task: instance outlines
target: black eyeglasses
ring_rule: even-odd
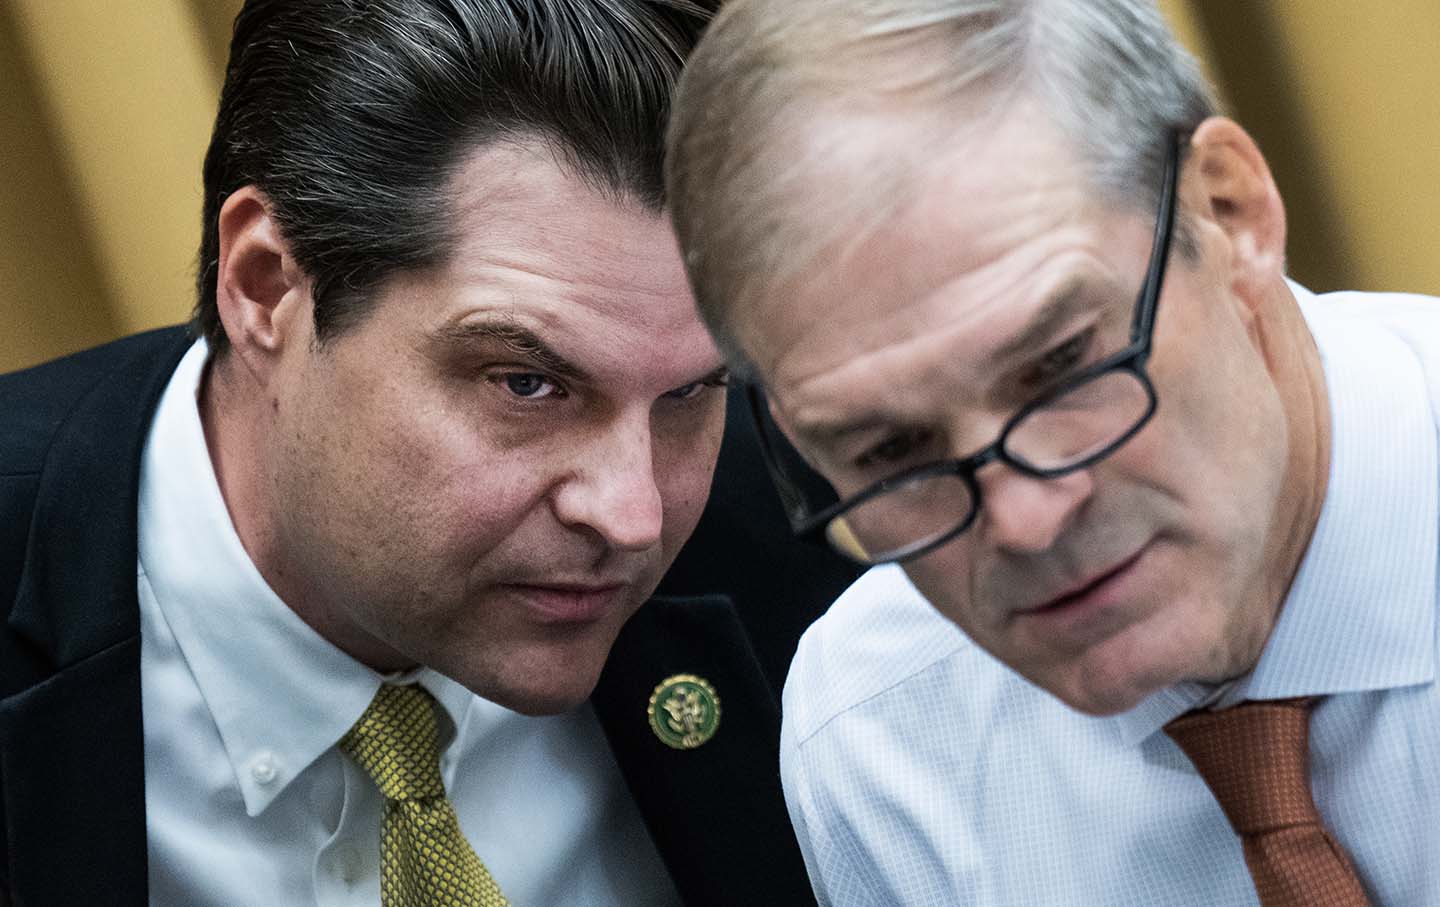
[[[1026,403],[1006,422],[993,444],[969,456],[920,465],[872,484],[850,498],[812,512],[802,485],[783,465],[763,394],[754,382],[746,390],[765,461],[796,535],[814,537],[822,534],[836,550],[865,565],[907,560],[926,554],[964,532],[974,521],[981,505],[977,470],[996,460],[1025,475],[1043,479],[1056,478],[1091,465],[1114,452],[1138,432],[1154,414],[1158,396],[1144,368],[1151,350],[1155,312],[1167,264],[1175,219],[1180,140],[1173,136],[1167,151],[1150,260],[1132,318],[1129,345]]]

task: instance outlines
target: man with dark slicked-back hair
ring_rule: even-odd
[[[715,3],[661,0],[250,0],[239,14],[205,173],[197,303],[192,324],[133,337],[0,379],[0,904],[493,904],[540,905],[801,904],[813,901],[778,786],[778,690],[800,631],[856,573],[829,553],[789,542],[781,512],[752,484],[765,470],[744,425],[726,426],[726,370],[698,319],[664,209],[662,136],[678,71]]]
[[[1286,276],[1287,212],[1261,149],[1240,124],[1220,114],[1199,66],[1172,34],[1155,0],[729,0],[689,59],[676,96],[666,163],[668,200],[702,313],[735,366],[745,369],[776,484],[796,532],[823,539],[871,569],[805,632],[784,686],[780,773],[820,904],[1138,907],[1440,905],[1440,681],[1440,299],[1412,293],[1312,292]]]

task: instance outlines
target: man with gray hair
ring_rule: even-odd
[[[791,542],[780,511],[755,505],[764,476],[745,421],[727,431],[726,371],[696,312],[663,203],[663,135],[676,76],[716,3],[687,0],[248,0],[239,13],[206,167],[194,324],[122,339],[0,380],[0,905],[614,905],[805,904],[812,898],[777,780],[778,688],[808,611],[773,607],[798,595],[818,611],[858,573],[834,554]]]
[[[1262,153],[1240,125],[1216,114],[1207,87],[1150,2],[1127,0],[734,0],[706,34],[682,83],[666,169],[672,209],[702,313],[734,366],[747,372],[756,422],[773,437],[768,463],[796,531],[818,536],[871,569],[805,636],[785,687],[781,766],[788,804],[821,902],[829,904],[1291,905],[1439,904],[1440,689],[1435,686],[1440,402],[1440,304],[1427,297],[1346,293],[1317,296],[1284,277],[1286,215]]]

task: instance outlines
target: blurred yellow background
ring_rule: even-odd
[[[0,0],[0,371],[8,371],[134,331],[184,320],[189,312],[200,215],[200,168],[224,66],[230,26],[241,0]],[[1276,173],[1291,218],[1290,270],[1313,289],[1394,289],[1440,294],[1440,54],[1440,4],[1433,0],[1160,0],[1179,34],[1204,62],[1231,112],[1255,135]]]

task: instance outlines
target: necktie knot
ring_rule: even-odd
[[[1190,713],[1171,722],[1165,730],[1189,758],[1239,835],[1251,835],[1319,820],[1310,787],[1308,765],[1308,725],[1310,698],[1246,703],[1223,711]]]
[[[419,685],[400,686],[382,685],[366,711],[338,743],[339,749],[351,757],[373,780],[385,798],[398,801],[441,797],[445,794],[439,768],[438,724],[435,699]]]
[[[1164,729],[1192,762],[1242,842],[1246,863],[1263,907],[1367,907],[1369,900],[1344,850],[1324,826],[1314,802],[1309,780],[1309,716],[1313,699],[1250,702],[1224,711],[1191,713],[1174,720]]]

